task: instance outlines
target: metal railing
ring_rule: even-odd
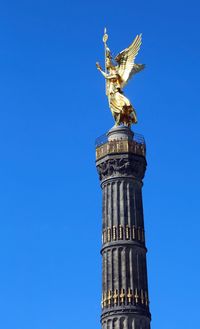
[[[99,147],[108,142],[108,138],[107,133],[104,133],[104,134],[100,136],[97,138],[96,138],[95,142],[95,146],[96,148]],[[145,141],[144,136],[138,133],[135,133],[134,131],[133,140],[133,141],[137,142],[139,144],[145,145]]]
[[[96,159],[98,159],[106,155],[106,154],[117,153],[129,152],[131,153],[140,155],[145,156],[146,154],[146,146],[144,137],[140,134],[136,133],[134,133],[133,140],[131,141],[121,139],[109,141],[108,140],[107,134],[104,134],[97,138],[95,142],[96,150]]]

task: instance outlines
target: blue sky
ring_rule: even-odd
[[[53,329],[76,328],[89,329],[100,328],[101,268],[101,193],[95,166],[94,139],[114,126],[104,91],[104,80],[95,67],[95,61],[104,62],[102,36],[104,25],[109,31],[109,46],[115,54],[128,46],[137,33],[143,33],[143,44],[136,62],[146,63],[146,69],[130,82],[125,92],[136,108],[139,122],[133,129],[146,137],[148,166],[143,191],[148,254],[149,284],[152,318],[152,329],[186,329],[198,326],[200,261],[199,256],[200,204],[199,199],[200,169],[199,142],[200,138],[199,63],[200,49],[199,16],[200,6],[198,1],[109,1],[33,1],[0,1],[0,220],[0,327],[6,329]]]

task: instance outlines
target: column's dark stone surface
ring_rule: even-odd
[[[96,146],[96,164],[102,188],[103,202],[102,247],[102,315],[101,317],[102,329],[150,329],[150,322],[151,316],[149,310],[149,301],[147,277],[145,236],[143,212],[142,197],[142,180],[144,176],[146,168],[145,145],[142,140],[136,141],[132,132],[128,127],[117,127],[110,130],[107,135],[109,139],[104,143]]]

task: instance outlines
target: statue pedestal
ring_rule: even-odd
[[[133,141],[133,138],[134,134],[131,130],[131,129],[125,126],[117,126],[110,129],[107,134],[108,138],[108,141],[119,140],[126,140]]]

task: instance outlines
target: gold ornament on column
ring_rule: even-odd
[[[128,303],[131,303],[132,301],[133,294],[131,289],[129,287],[127,296],[128,300]]]
[[[115,305],[119,304],[118,303],[118,290],[116,289],[115,288],[113,296],[114,304]]]

